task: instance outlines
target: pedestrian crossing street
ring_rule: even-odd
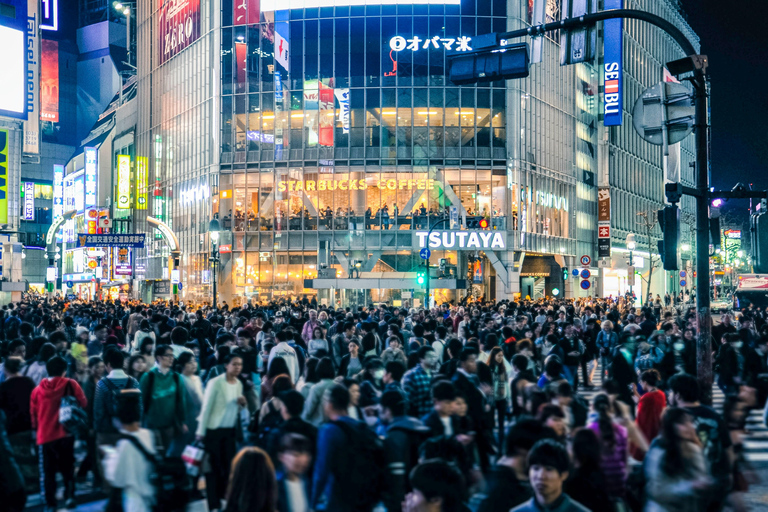
[[[763,420],[763,408],[761,407],[750,411],[746,421],[746,433],[743,438],[743,448],[745,460],[754,467],[768,467],[768,429]],[[595,395],[599,393],[602,383],[602,374],[599,367],[592,380],[593,387],[585,390],[581,385],[577,391],[578,395],[585,399],[590,405]],[[720,388],[714,383],[713,388],[713,408],[722,415],[725,397]],[[580,383],[584,382],[583,376],[580,370]]]

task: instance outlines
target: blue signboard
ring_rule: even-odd
[[[584,281],[581,281],[580,286],[583,290],[585,290],[589,289],[591,285],[590,281],[586,280],[582,280]]]
[[[422,248],[419,253],[421,258],[425,260],[429,259],[431,253],[430,249],[426,248]]]
[[[77,247],[121,247],[144,248],[146,234],[78,234],[77,239]]]
[[[574,277],[578,277],[580,274],[580,270],[578,269],[573,269],[572,273]]]
[[[623,60],[622,56],[623,36],[623,19],[617,19],[604,20],[604,70],[604,126],[618,126],[622,124],[623,104]],[[623,0],[604,0],[604,10],[623,9]]]

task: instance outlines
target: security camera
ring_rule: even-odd
[[[743,192],[747,191],[747,187],[742,183],[740,182],[733,187],[732,192]]]

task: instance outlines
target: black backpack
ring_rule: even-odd
[[[130,435],[120,437],[130,442],[144,457],[153,468],[149,479],[155,490],[155,504],[153,508],[154,512],[169,512],[184,511],[189,502],[193,484],[188,476],[184,462],[179,458],[167,457],[157,454],[150,453],[138,439]],[[122,512],[122,489],[115,489],[110,497],[107,509],[110,512]]]
[[[104,377],[105,384],[111,393],[111,402],[110,409],[108,412],[111,418],[116,418],[118,414],[118,404],[120,393],[124,390],[136,389],[134,383],[135,379],[129,377],[125,387],[121,388],[117,387],[108,377]]]
[[[267,451],[276,448],[268,446],[273,433],[277,431],[283,423],[283,419],[279,409],[275,407],[271,400],[267,404],[268,412],[261,421],[258,421],[258,412],[255,414],[257,423],[254,430],[256,433],[255,445]],[[253,427],[249,427],[250,431]]]
[[[347,439],[344,449],[345,454],[343,463],[338,467],[332,469],[337,478],[337,482],[344,482],[349,505],[358,512],[368,512],[382,500],[386,476],[385,472],[386,464],[383,443],[379,437],[364,423],[354,425],[341,421],[331,422],[343,431]]]

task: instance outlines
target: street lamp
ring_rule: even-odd
[[[113,5],[116,11],[117,11],[126,17],[126,49],[127,53],[126,58],[127,63],[131,68],[131,34],[130,30],[131,20],[131,6],[135,6],[135,2],[114,2]]]
[[[209,230],[212,248],[211,249],[211,255],[209,260],[212,264],[213,294],[213,306],[214,310],[217,310],[217,270],[219,259],[219,250],[218,245],[219,239],[220,225],[218,220],[214,218],[209,223]]]
[[[634,304],[634,295],[633,291],[634,277],[634,269],[633,252],[636,248],[635,235],[631,233],[627,235],[626,242],[627,248],[629,252],[629,265],[628,271],[629,287],[629,291],[632,298],[633,306]]]
[[[686,252],[690,251],[691,248],[690,244],[684,243],[683,243],[681,247],[684,252]]]

